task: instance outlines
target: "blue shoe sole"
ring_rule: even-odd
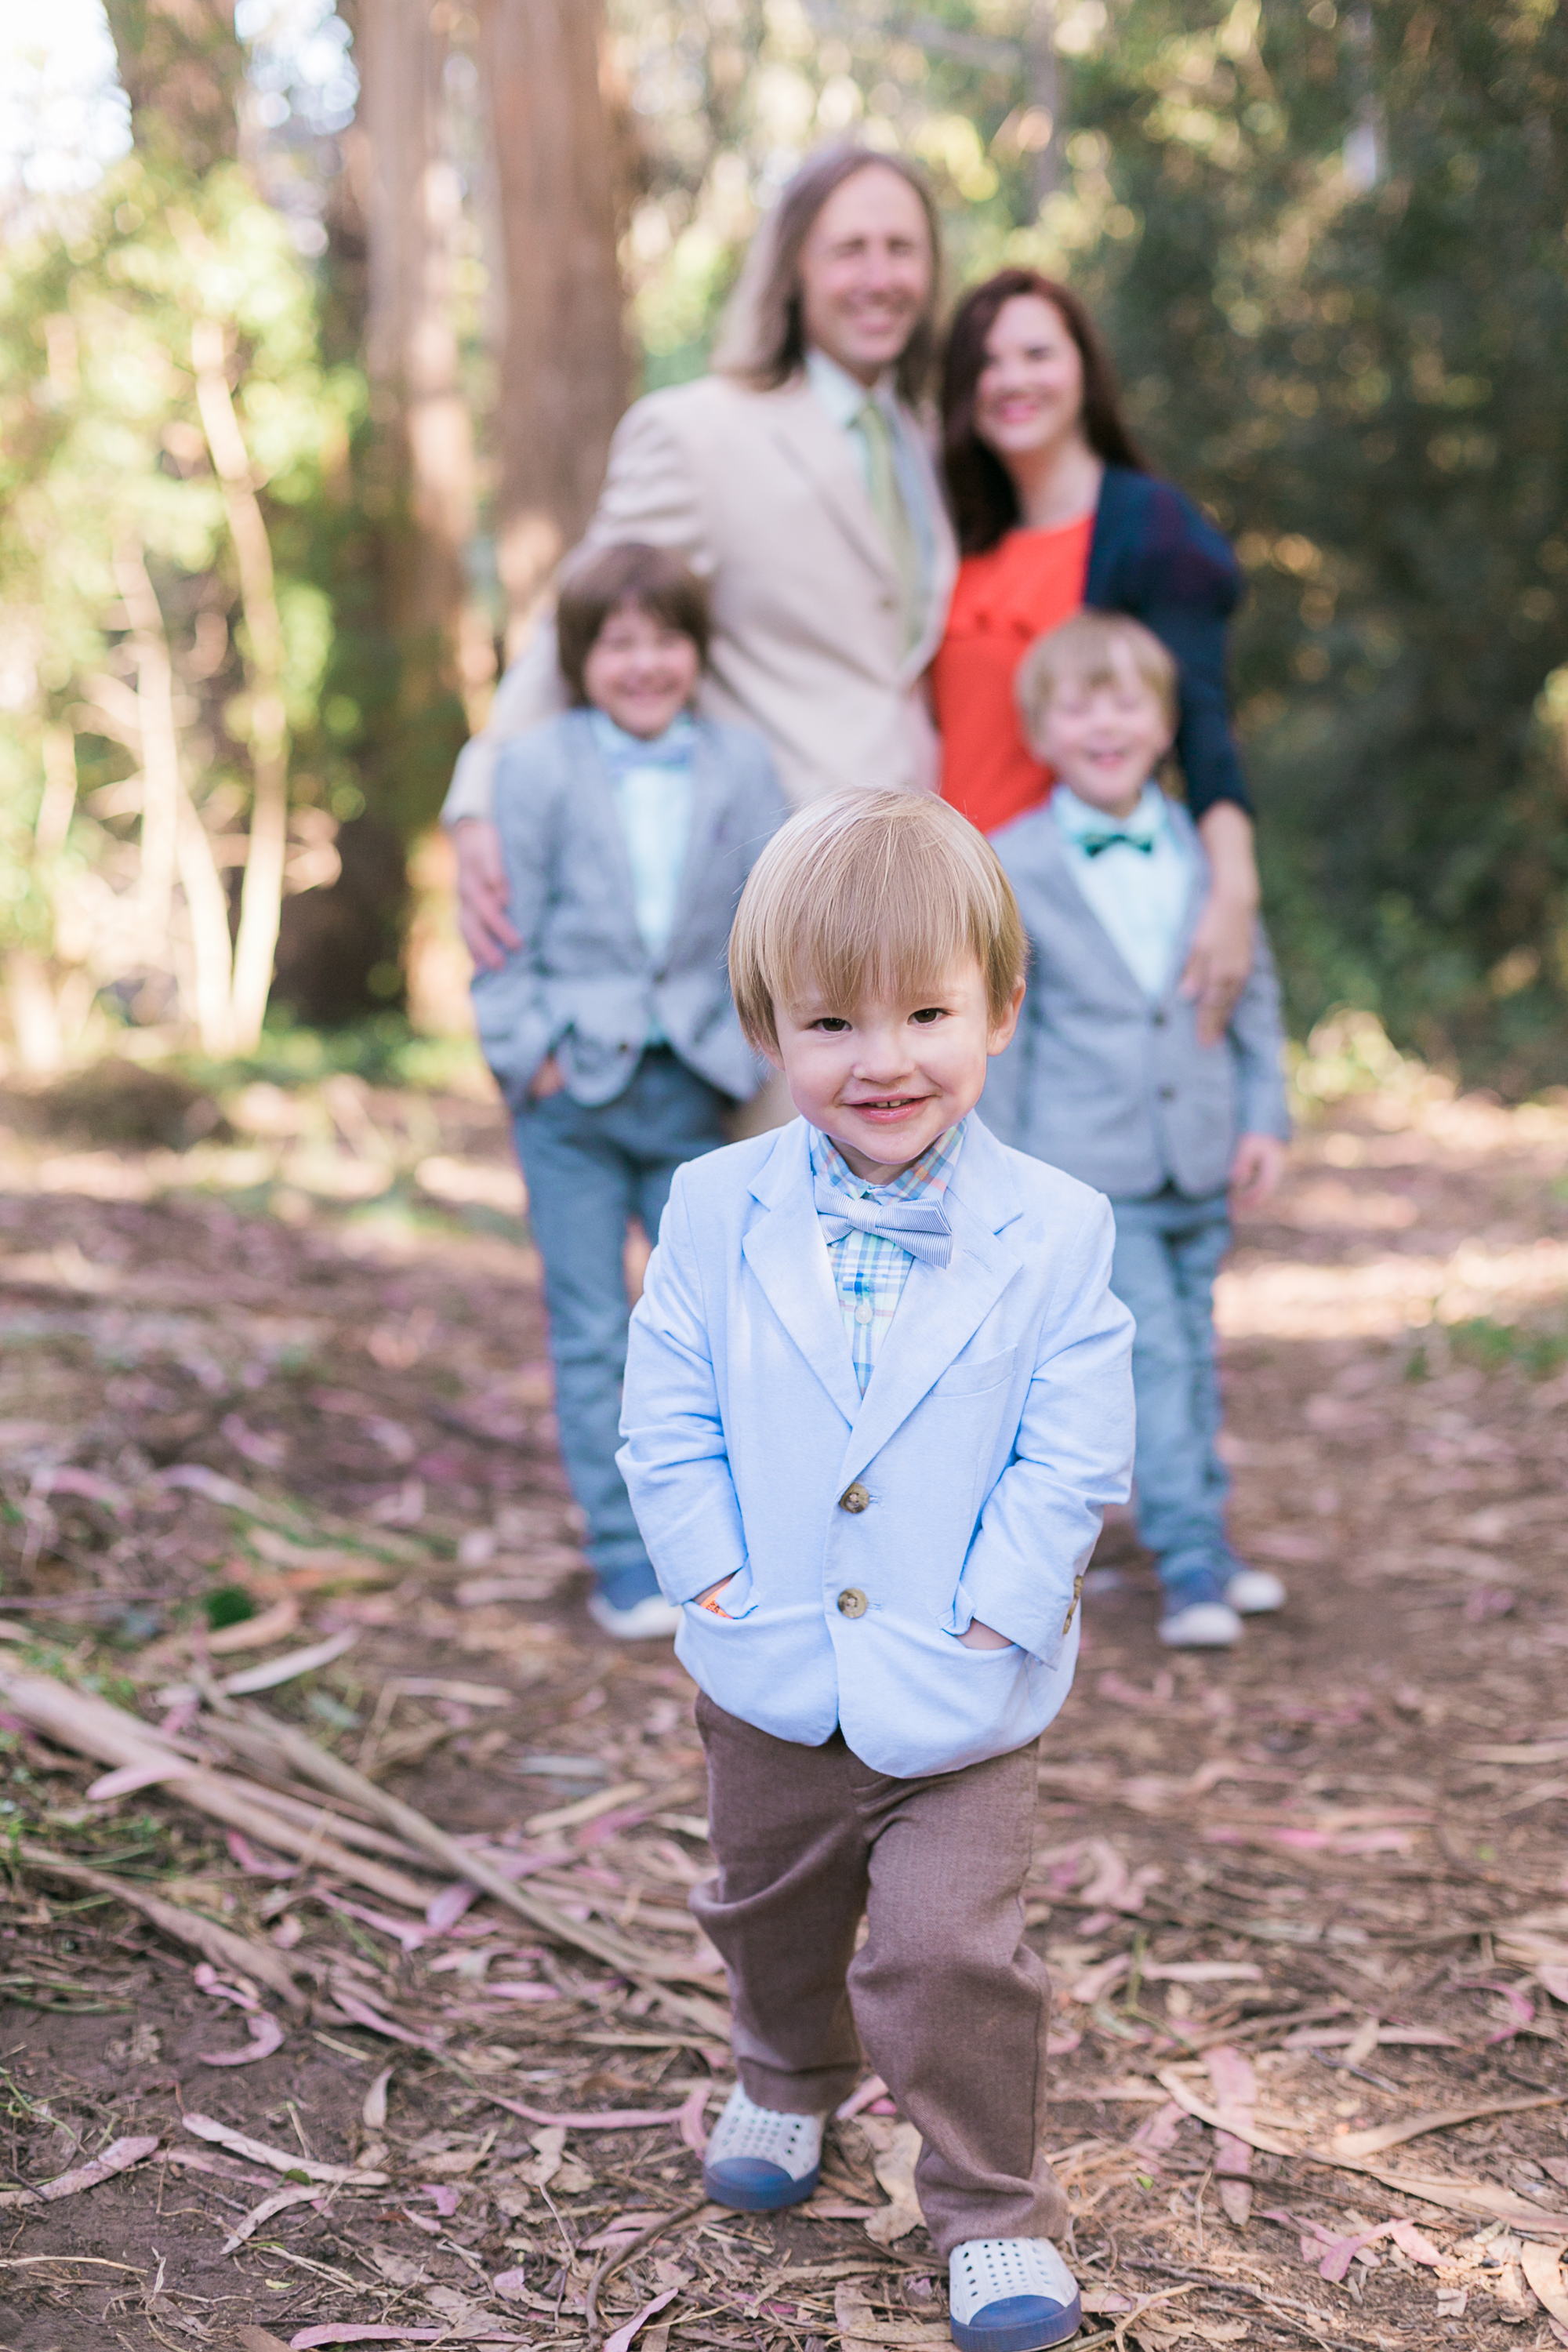
[[[969,2323],[952,2322],[951,2334],[960,2352],[1038,2352],[1068,2342],[1078,2332],[1082,2321],[1081,2303],[1078,2295],[1065,2307],[1034,2295],[1017,2295],[986,2305]]]
[[[711,2201],[740,2211],[772,2211],[804,2202],[814,2193],[820,2180],[820,2168],[814,2168],[807,2175],[795,2179],[775,2165],[752,2158],[739,2158],[717,2167],[705,2166],[703,2175],[704,2192]]]

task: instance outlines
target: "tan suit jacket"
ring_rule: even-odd
[[[928,484],[931,562],[924,628],[917,644],[904,650],[897,574],[845,431],[835,425],[803,377],[773,393],[753,393],[719,377],[651,394],[630,408],[614,437],[602,499],[582,543],[586,551],[635,540],[679,549],[712,587],[715,628],[702,705],[716,719],[757,726],[771,742],[785,793],[794,806],[841,785],[935,789],[937,749],[920,680],[942,636],[958,559],[928,448],[917,422],[904,411],[905,443]],[[501,679],[488,723],[461,753],[443,818],[487,815],[499,744],[563,707],[552,625],[544,624]]]

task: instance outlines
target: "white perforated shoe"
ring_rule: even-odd
[[[1229,1607],[1242,1615],[1273,1612],[1284,1607],[1288,1591],[1280,1578],[1269,1571],[1242,1565],[1231,1574],[1225,1585],[1225,1599]]]
[[[770,2111],[754,2104],[737,2082],[714,2128],[705,2156],[703,2178],[706,2194],[712,2201],[740,2211],[768,2211],[805,2201],[817,2187],[825,2116]]]
[[[1035,2352],[1067,2342],[1081,2326],[1082,2311],[1078,2286],[1052,2242],[1043,2239],[1010,2238],[969,2241],[961,2244],[950,2258],[951,2334],[961,2352]]]
[[[617,1608],[596,1591],[587,1597],[587,1612],[602,1631],[620,1641],[672,1640],[681,1622],[681,1612],[660,1594],[652,1594],[625,1608]]]
[[[1242,1636],[1241,1617],[1227,1601],[1194,1601],[1168,1613],[1161,1620],[1157,1636],[1163,1645],[1180,1648],[1228,1648]]]

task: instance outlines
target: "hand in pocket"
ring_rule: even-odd
[[[1007,1637],[977,1620],[973,1620],[963,1634],[959,1637],[962,1645],[972,1650],[988,1650],[1004,1649],[1013,1645]]]

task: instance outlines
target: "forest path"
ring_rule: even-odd
[[[682,1906],[707,1861],[689,1685],[667,1648],[615,1649],[590,1627],[552,1433],[536,1259],[517,1239],[504,1127],[486,1102],[381,1092],[342,1079],[300,1094],[250,1087],[193,1148],[71,1149],[0,1104],[1,1664],[55,1674],[155,1722],[202,1661],[205,1595],[239,1585],[277,1634],[207,1662],[226,1674],[349,1635],[339,1656],[259,1700],[457,1833],[483,1836],[532,1888],[682,1975],[672,2004],[428,1878],[435,1926],[332,1872],[224,1838],[168,1786],[89,1801],[100,1769],[4,1719],[6,1827],[318,1965],[315,2013],[256,2063],[219,2072],[200,2055],[246,2048],[243,2015],[197,1986],[190,1955],[111,1901],[16,1868],[0,1940],[0,2165],[8,2183],[49,2181],[130,2134],[161,2144],[119,2179],[5,2219],[0,2335],[5,2352],[88,2352],[104,2345],[327,2343],[336,2321],[405,2340],[583,2344],[587,2283],[617,2216],[682,2214],[697,2199],[696,2158],[671,2121],[591,2131],[542,2116],[700,2113],[727,2067],[714,1979]],[[1567,2236],[1568,1639],[1562,1460],[1568,1376],[1568,1109],[1507,1109],[1415,1081],[1343,1102],[1303,1138],[1279,1204],[1243,1231],[1220,1300],[1237,1546],[1289,1579],[1290,1605],[1226,1656],[1162,1654],[1152,1575],[1123,1527],[1109,1528],[1090,1580],[1078,1688],[1044,1742],[1031,1927],[1058,1985],[1051,2145],[1070,2193],[1089,2343],[1542,2346],[1568,2335],[1557,2254]],[[639,2341],[649,2347],[942,2343],[945,2284],[918,2225],[883,2250],[856,2216],[897,2198],[908,2138],[879,2102],[843,2125],[815,2204],[780,2222],[699,2213],[604,2283],[606,2328],[674,2288]],[[280,2186],[279,2172],[183,2128],[183,2109],[308,2159],[391,2176],[295,2200],[225,2255],[224,2235]],[[1401,2140],[1414,2117],[1467,2107],[1501,2110]],[[390,2063],[384,2124],[365,2120],[367,2093]]]

